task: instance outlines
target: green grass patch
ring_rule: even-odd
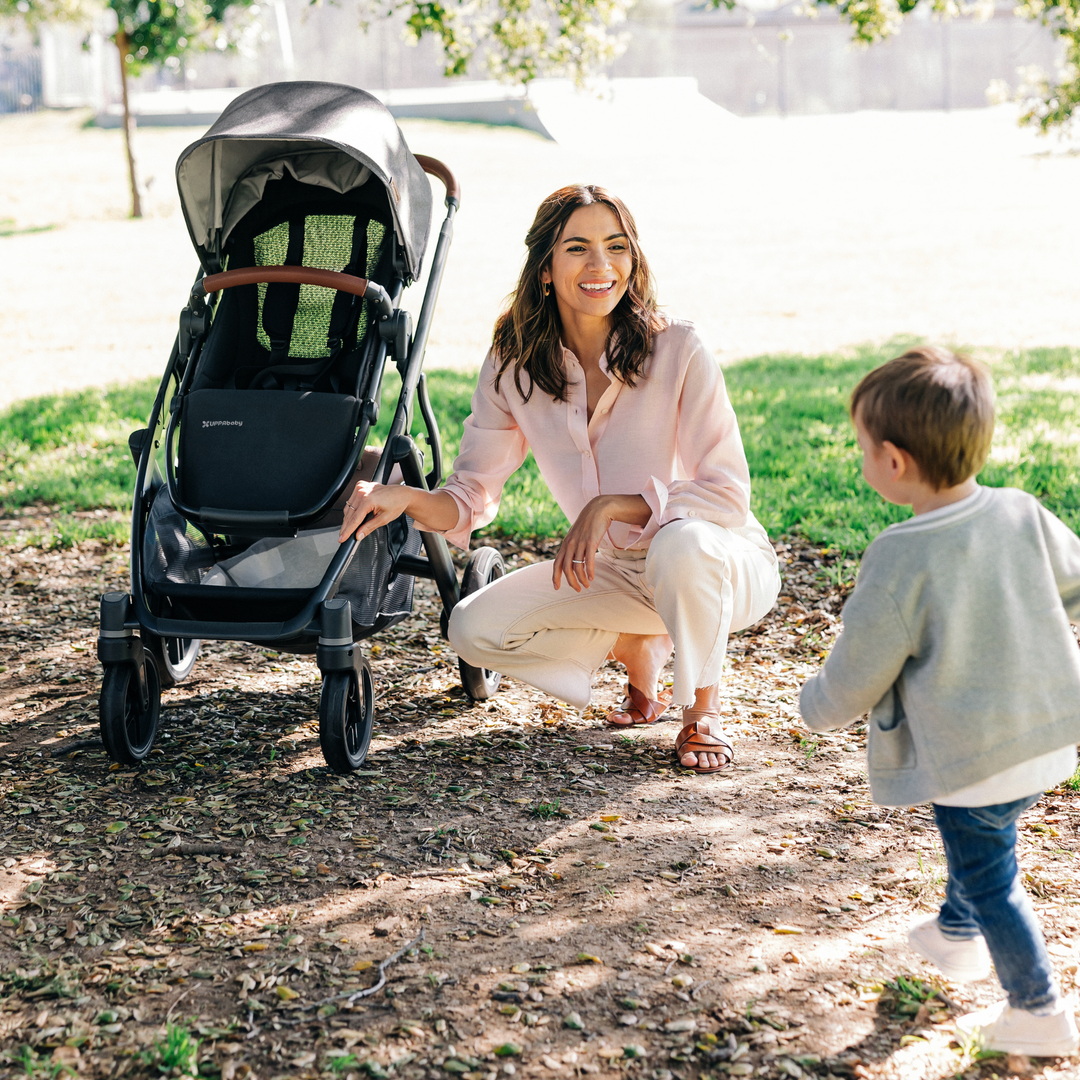
[[[815,543],[858,554],[885,526],[910,516],[910,509],[885,503],[862,479],[860,454],[848,415],[850,393],[862,376],[903,349],[907,342],[894,342],[880,349],[861,349],[845,355],[815,357],[765,356],[727,367],[724,378],[739,419],[752,477],[754,512],[772,537],[795,532]],[[998,397],[998,416],[993,451],[979,481],[989,486],[1014,486],[1030,491],[1075,530],[1080,532],[1080,457],[1077,446],[1080,393],[1065,389],[1080,372],[1080,349],[1061,348],[1009,353],[992,362]]]
[[[753,481],[753,510],[772,536],[797,533],[816,543],[857,555],[885,526],[909,516],[910,510],[885,504],[862,480],[859,453],[846,409],[851,390],[864,374],[902,349],[904,342],[817,357],[763,356],[728,367],[724,373],[740,422]],[[126,526],[115,517],[106,520],[75,516],[94,509],[127,510],[135,472],[126,444],[129,432],[145,425],[156,387],[154,379],[122,386],[22,401],[0,414],[0,510],[44,504],[57,510],[51,525],[57,543],[70,543],[88,536],[126,534]],[[1080,532],[1080,349],[1058,348],[1007,354],[992,361],[998,396],[998,425],[991,459],[980,478],[984,484],[1017,486],[1033,493],[1075,530]],[[498,520],[486,532],[547,537],[560,535],[567,525],[530,457],[506,485]],[[434,369],[428,373],[430,393],[441,431],[446,470],[457,450],[476,374]],[[400,389],[393,368],[385,381],[379,423],[370,441],[378,445],[386,436]],[[423,427],[417,412],[414,431]]]

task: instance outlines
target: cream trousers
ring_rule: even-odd
[[[448,637],[457,654],[470,664],[511,675],[579,708],[589,704],[592,674],[604,663],[619,634],[670,635],[675,645],[674,703],[691,706],[697,689],[720,681],[729,634],[758,622],[774,605],[780,584],[776,557],[758,523],[734,531],[697,519],[679,519],[661,528],[646,551],[598,551],[595,576],[590,588],[576,593],[565,581],[557,592],[552,585],[552,562],[537,563],[515,571],[461,601],[452,611]]]

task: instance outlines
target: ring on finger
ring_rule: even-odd
[[[574,564],[583,564],[587,561],[583,559],[581,560],[572,560],[570,561]]]

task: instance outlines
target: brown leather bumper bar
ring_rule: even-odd
[[[375,302],[384,316],[388,317],[393,314],[393,304],[387,291],[377,283],[349,274],[311,267],[295,266],[265,266],[236,269],[206,276],[201,280],[202,287],[208,294],[232,287],[263,283],[291,283],[316,285],[355,295]]]
[[[237,269],[205,276],[202,283],[205,292],[212,293],[232,287],[260,283],[293,283],[317,285],[365,297],[369,284],[368,280],[348,274],[318,268],[285,266],[263,266]]]

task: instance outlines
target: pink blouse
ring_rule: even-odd
[[[603,546],[644,549],[658,530],[671,520],[698,517],[724,527],[759,526],[749,513],[750,477],[736,418],[718,365],[689,322],[672,321],[658,334],[643,376],[631,388],[606,368],[606,356],[599,363],[611,381],[588,420],[585,375],[575,355],[564,347],[568,400],[560,403],[538,389],[526,403],[515,387],[511,368],[494,390],[496,368],[490,353],[482,367],[453,472],[443,487],[460,503],[459,520],[446,539],[467,549],[471,532],[495,519],[505,481],[522,464],[531,448],[539,470],[565,515],[572,523],[589,500],[601,494],[641,494],[653,513],[645,527],[613,522]]]

